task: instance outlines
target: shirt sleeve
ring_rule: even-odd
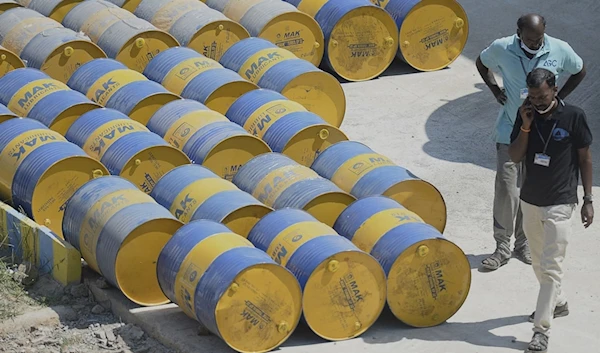
[[[499,65],[499,58],[503,50],[503,47],[499,41],[500,40],[495,40],[486,48],[480,53],[480,59],[483,64],[489,69],[497,68]]]
[[[583,61],[581,57],[577,54],[569,44],[565,43],[563,48],[565,56],[563,63],[563,69],[568,72],[572,75],[578,74],[583,68]]]
[[[573,145],[578,149],[587,147],[592,144],[593,138],[591,131],[587,122],[587,118],[585,112],[582,111],[578,114],[575,126]]]
[[[515,141],[518,137],[520,132],[520,129],[522,125],[522,119],[520,115],[520,112],[517,112],[517,116],[515,121],[511,135],[511,143]]]

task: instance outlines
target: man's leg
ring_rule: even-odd
[[[517,212],[515,226],[514,230],[515,238],[515,242],[514,249],[516,257],[520,260],[527,264],[532,264],[532,261],[529,246],[528,240],[524,231],[523,226],[523,216],[521,203],[519,201],[517,208]],[[518,167],[519,173],[518,183],[517,184],[519,189],[521,189],[525,178],[526,170],[525,166],[522,162]]]
[[[496,250],[492,255],[483,261],[483,266],[488,269],[493,270],[507,263],[509,258],[511,257],[510,240],[514,230],[515,221],[519,207],[519,191],[517,187],[519,172],[518,165],[511,161],[508,151],[508,145],[502,144],[497,144],[497,169],[495,183],[495,191],[493,208],[494,232],[494,236],[496,243]]]

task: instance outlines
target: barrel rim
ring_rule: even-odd
[[[157,145],[149,146],[138,151],[130,158],[124,163],[122,167],[118,176],[125,178],[120,175],[125,172],[131,164],[135,165],[135,160],[140,158],[136,158],[143,154],[155,149],[163,150],[167,151],[167,150],[181,157],[184,156],[191,165],[192,163],[189,157],[182,151],[174,147],[167,143],[166,145]],[[178,165],[177,167],[183,166],[189,164]],[[143,133],[148,133],[147,131]],[[149,132],[153,134],[155,133]],[[156,186],[157,182],[154,187]]]

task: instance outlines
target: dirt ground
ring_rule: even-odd
[[[124,324],[108,310],[94,301],[85,283],[64,288],[50,277],[44,276],[38,278],[25,265],[17,266],[0,262],[0,352],[21,353],[103,353],[107,352],[126,353],[166,353],[171,351],[144,333],[139,327]]]

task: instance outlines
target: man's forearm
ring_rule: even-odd
[[[591,152],[588,150],[584,158],[580,158],[580,169],[581,173],[582,183],[584,190],[585,195],[591,195],[592,191],[593,168],[592,163]]]
[[[476,61],[476,66],[483,80],[493,93],[496,94],[500,89],[498,85],[492,70],[489,70],[481,61],[479,57],[478,57]]]
[[[528,144],[529,134],[528,132],[520,131],[520,132],[516,140],[510,144],[508,151],[509,155],[511,159],[514,163],[518,163],[522,161],[526,154]]]
[[[585,65],[580,72],[578,74],[570,76],[566,83],[565,84],[559,92],[558,95],[561,99],[564,99],[575,90],[578,86],[583,80],[586,75],[586,70]]]

